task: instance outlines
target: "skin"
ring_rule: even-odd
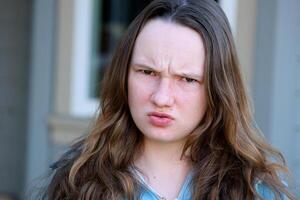
[[[130,111],[133,119],[135,123],[143,135],[144,148],[141,155],[135,163],[137,167],[141,169],[148,178],[148,182],[154,189],[167,198],[176,198],[187,174],[190,169],[189,161],[180,159],[182,148],[188,136],[197,127],[205,112],[206,108],[206,102],[205,89],[203,81],[205,53],[203,43],[199,34],[195,31],[187,27],[171,22],[160,19],[154,19],[147,23],[138,36],[135,44],[128,76],[128,99]]]

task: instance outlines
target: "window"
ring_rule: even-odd
[[[115,48],[119,40],[130,23],[136,16],[151,0],[126,0],[128,1],[121,0],[99,1],[95,1],[94,17],[93,18],[94,24],[92,48],[92,60],[90,74],[90,79],[89,98],[96,98],[99,96],[100,86],[99,84],[104,71],[110,61]]]
[[[104,0],[88,0],[84,1],[80,0],[75,0],[74,29],[73,68],[72,81],[71,85],[72,89],[71,94],[71,113],[76,116],[87,117],[91,116],[94,114],[98,104],[98,97],[100,89],[100,81],[106,66],[108,65],[118,41],[129,24],[135,17],[151,0],[112,0],[108,1]]]

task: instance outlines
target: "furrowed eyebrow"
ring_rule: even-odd
[[[172,75],[178,76],[191,78],[199,81],[203,81],[204,80],[202,75],[192,73],[188,73],[182,72],[184,73],[177,72],[179,73],[175,73]],[[154,67],[143,64],[138,63],[134,63],[130,65],[134,67],[139,67],[145,69],[157,72],[161,71],[160,70],[155,68]]]
[[[201,81],[203,80],[203,76],[197,74],[189,73],[179,73],[178,76],[186,77],[191,78],[196,80]]]
[[[153,67],[143,64],[136,63],[132,63],[134,64],[131,64],[131,66],[136,67],[140,67],[141,68],[150,70],[154,71],[158,71],[160,70]]]

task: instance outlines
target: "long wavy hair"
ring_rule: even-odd
[[[205,49],[205,70],[204,83],[206,88],[207,108],[205,115],[195,131],[191,133],[184,147],[183,154],[189,152],[194,172],[191,185],[192,199],[249,199],[260,198],[255,188],[255,182],[260,181],[273,191],[277,198],[284,194],[291,199],[295,199],[287,190],[279,174],[289,172],[285,166],[283,156],[266,142],[256,127],[246,93],[240,70],[234,43],[228,21],[222,9],[212,0],[154,0],[133,21],[119,44],[104,77],[100,98],[99,114],[90,133],[76,144],[57,162],[52,166],[54,174],[43,198],[52,200],[63,199],[105,199],[109,200],[130,199],[139,199],[140,186],[132,170],[135,156],[142,146],[142,136],[132,119],[128,106],[127,85],[128,71],[135,42],[137,37],[141,30],[149,20],[157,18],[173,22],[190,28],[198,32],[203,41]]]

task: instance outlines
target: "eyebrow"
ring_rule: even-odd
[[[203,76],[197,74],[189,73],[180,73],[180,76],[187,77],[200,81],[203,81]]]
[[[183,73],[178,72],[178,73],[173,74],[177,76],[188,77],[199,81],[203,81],[203,76],[193,73],[189,73],[181,72]],[[135,63],[131,64],[131,66],[142,67],[140,68],[146,69],[157,72],[159,72],[161,71],[157,68],[143,64],[138,63]]]
[[[135,66],[147,69],[154,71],[158,71],[160,70],[156,68],[148,65],[136,63],[132,63],[134,64],[131,64],[131,66]]]

